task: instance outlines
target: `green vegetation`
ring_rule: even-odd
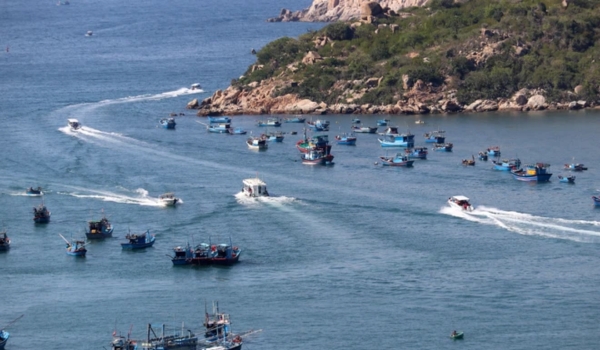
[[[282,89],[279,94],[296,93],[301,97],[328,103],[338,101],[342,91],[332,89],[339,80],[352,81],[374,77],[383,78],[379,86],[366,92],[358,102],[379,104],[392,103],[403,93],[403,75],[408,76],[408,86],[419,80],[436,88],[450,80],[460,103],[467,103],[482,98],[509,97],[521,88],[544,89],[549,100],[560,101],[578,85],[584,86],[579,98],[597,101],[600,85],[600,48],[596,43],[600,38],[600,0],[570,0],[567,8],[562,7],[561,0],[471,0],[456,5],[453,0],[432,0],[428,7],[406,9],[413,16],[380,19],[378,25],[366,24],[355,26],[341,22],[331,24],[318,31],[308,33],[296,39],[282,38],[267,45],[257,53],[258,68],[250,69],[238,83],[243,84],[276,76],[299,82],[298,86]],[[311,64],[301,62],[308,51],[317,52],[323,59]],[[335,42],[315,47],[315,39],[325,37]],[[391,25],[397,26],[394,32],[390,29]],[[292,63],[296,69],[288,69]]]

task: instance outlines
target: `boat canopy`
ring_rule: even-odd
[[[456,196],[451,197],[455,200],[460,201],[466,201],[468,202],[469,200],[470,199],[465,196],[458,195]]]
[[[71,123],[79,123],[77,119],[68,119],[68,122]]]

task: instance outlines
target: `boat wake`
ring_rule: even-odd
[[[133,204],[143,206],[165,207],[165,205],[157,198],[149,197],[147,191],[141,188],[134,191],[137,195],[127,195],[104,191],[98,191],[87,189],[74,187],[74,192],[58,192],[58,194],[67,195],[78,198],[97,199],[102,201],[126,204]]]
[[[509,231],[524,235],[539,236],[548,238],[561,239],[587,243],[600,243],[600,231],[595,230],[600,226],[600,221],[578,220],[545,217],[511,211],[505,211],[495,208],[491,208],[483,206],[478,206],[473,212],[466,212],[459,209],[448,207],[443,207],[440,211],[440,213],[483,224],[497,226]]]
[[[297,201],[297,199],[293,197],[279,196],[260,197],[254,198],[248,197],[241,191],[234,195],[234,196],[239,204],[250,206],[261,206],[262,204],[266,204],[276,206],[280,206]]]

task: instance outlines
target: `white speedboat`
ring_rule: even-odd
[[[165,193],[159,196],[159,200],[166,206],[175,206],[180,200],[180,199],[175,197],[174,193]]]
[[[458,196],[453,196],[448,199],[448,202],[450,206],[451,207],[466,211],[473,211],[473,207],[470,203],[469,198],[468,198],[464,196],[456,195]]]
[[[78,121],[77,119],[68,119],[68,125],[71,129],[71,130],[75,131],[81,129],[82,126],[81,125]]]
[[[255,178],[243,179],[243,184],[242,193],[249,197],[254,197],[269,196],[267,189],[266,183],[261,180],[257,177]]]
[[[85,36],[89,37],[93,35],[93,32],[91,31],[87,31],[85,35]]]

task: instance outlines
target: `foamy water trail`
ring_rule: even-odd
[[[102,201],[126,204],[131,204],[143,206],[148,206],[161,207],[166,206],[157,198],[149,197],[148,192],[144,189],[138,189],[132,192],[137,194],[124,194],[106,191],[93,190],[75,187],[71,187],[74,191],[61,191],[56,193],[63,195],[66,195],[78,198],[95,199]]]
[[[292,197],[279,196],[259,197],[253,198],[247,196],[240,191],[234,195],[238,203],[246,206],[253,207],[259,207],[266,204],[271,205],[275,207],[282,208],[284,205],[298,201],[296,198]]]
[[[479,206],[472,212],[466,212],[456,208],[444,207],[440,209],[440,213],[483,224],[497,226],[509,231],[524,235],[530,235],[558,239],[564,239],[578,242],[593,243],[600,243],[600,232],[596,229],[600,225],[599,221],[582,220],[545,217],[512,211],[505,211],[501,209]]]

